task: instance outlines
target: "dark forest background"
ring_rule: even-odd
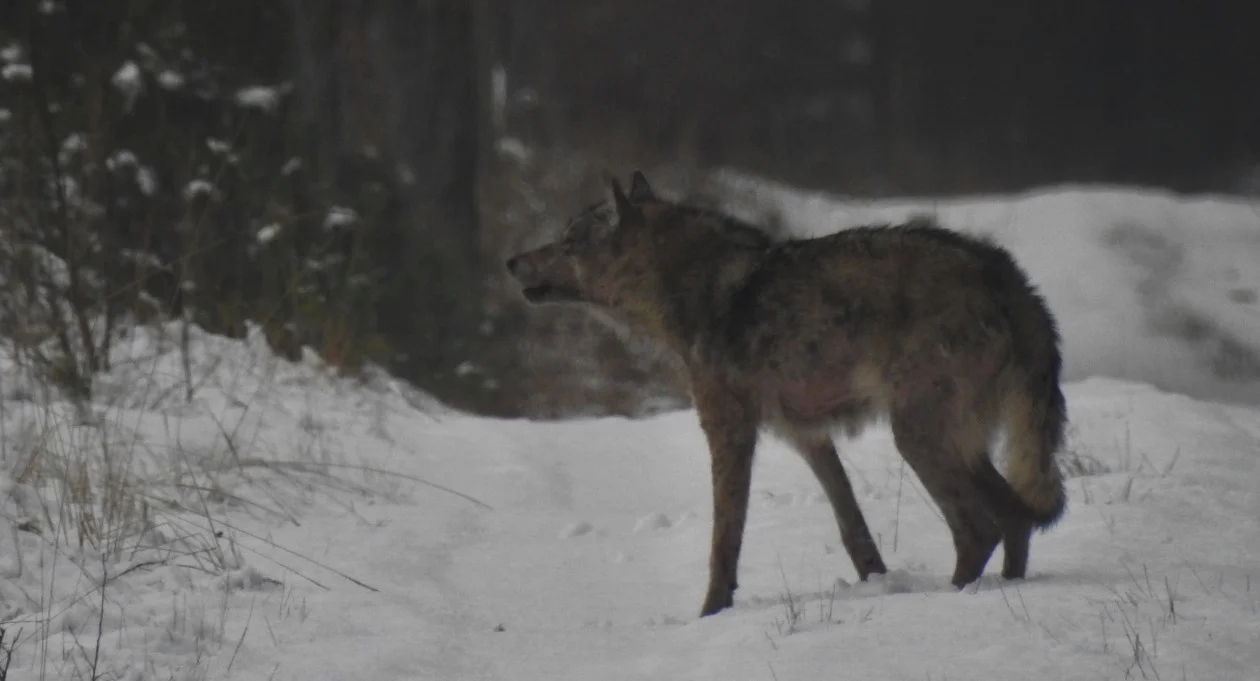
[[[499,265],[507,252],[560,225],[568,212],[596,197],[599,170],[643,167],[678,194],[704,198],[706,174],[726,166],[798,186],[860,196],[1008,191],[1061,182],[1130,183],[1187,191],[1247,192],[1260,164],[1260,8],[1250,3],[1101,0],[1096,2],[887,0],[714,1],[506,0],[0,0],[0,331],[66,387],[87,392],[92,373],[107,367],[110,345],[128,324],[177,318],[237,336],[256,324],[277,349],[295,358],[305,346],[348,373],[375,361],[456,406],[499,415],[633,414],[677,403],[681,396],[650,350],[608,335],[576,312],[523,310]]]

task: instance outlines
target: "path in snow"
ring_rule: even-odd
[[[947,584],[954,554],[944,525],[912,475],[904,475],[887,433],[878,428],[843,449],[861,502],[893,573],[876,583],[857,584],[825,501],[801,461],[770,439],[759,456],[736,609],[701,621],[696,616],[706,574],[708,526],[707,456],[693,413],[683,412],[638,422],[610,419],[561,424],[535,424],[450,417],[438,424],[400,418],[387,425],[395,442],[413,443],[388,457],[395,467],[444,481],[495,506],[488,512],[419,489],[402,500],[359,507],[355,514],[327,512],[274,536],[286,545],[320,547],[319,557],[382,589],[374,595],[342,583],[327,593],[306,589],[307,621],[284,623],[281,646],[261,636],[248,637],[236,665],[245,678],[306,679],[607,679],[810,678],[816,674],[877,678],[1124,678],[1125,674],[1193,678],[1247,678],[1260,662],[1260,497],[1253,488],[1260,475],[1260,416],[1251,410],[1207,404],[1130,384],[1098,380],[1070,386],[1074,450],[1108,471],[1070,479],[1070,510],[1060,526],[1035,538],[1029,580],[1012,584],[997,579],[998,554],[981,584],[957,594]],[[789,589],[804,613],[793,626],[783,600]],[[579,523],[590,524],[587,533],[566,531]]]

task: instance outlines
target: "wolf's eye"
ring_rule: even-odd
[[[605,220],[595,219],[588,217],[573,222],[566,231],[564,238],[565,242],[573,242],[590,243],[603,239],[613,232],[613,226]]]
[[[571,252],[586,245],[599,242],[611,235],[615,230],[615,212],[612,207],[605,202],[589,205],[585,210],[570,221],[562,238],[567,250]]]
[[[574,244],[588,240],[589,230],[589,224],[584,221],[577,221],[570,225],[564,234],[563,241],[569,244]]]

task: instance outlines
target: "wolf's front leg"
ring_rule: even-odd
[[[693,395],[702,427],[707,437],[711,455],[713,521],[709,584],[700,616],[708,616],[733,605],[733,593],[737,585],[737,568],[747,513],[753,460],[757,439],[758,420],[754,400],[722,384],[693,378]]]
[[[747,512],[753,455],[753,447],[751,443],[719,450],[713,444],[713,498],[714,508],[709,583],[706,597],[700,615],[707,616],[733,605],[733,595],[737,585],[737,568]]]

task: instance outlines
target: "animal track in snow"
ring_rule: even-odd
[[[666,514],[657,512],[642,517],[634,524],[633,533],[637,534],[650,531],[667,529],[672,528],[674,524]]]
[[[946,580],[936,575],[926,574],[900,569],[893,569],[886,573],[870,575],[866,581],[851,584],[845,580],[837,578],[835,582],[838,597],[845,598],[859,598],[877,595],[907,593],[924,593],[953,590]]]
[[[779,507],[817,504],[826,502],[825,494],[821,492],[807,491],[785,492],[772,492],[768,490],[760,490],[754,493],[754,503],[762,507],[775,508]]]
[[[666,614],[647,618],[645,624],[650,627],[667,626],[678,626],[686,624],[686,621],[675,616]]]
[[[586,521],[577,521],[566,526],[559,534],[559,539],[569,539],[586,535],[592,533],[595,529],[593,525]]]

